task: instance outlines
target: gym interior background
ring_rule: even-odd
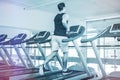
[[[89,38],[96,35],[107,27],[114,24],[119,23],[120,23],[120,0],[0,0],[0,33],[2,34],[6,34],[8,35],[7,39],[11,38],[17,34],[22,33],[20,32],[26,33],[28,38],[40,31],[48,31],[52,32],[54,28],[53,19],[57,12],[58,12],[56,7],[58,2],[65,2],[67,10],[68,15],[69,13],[70,19],[70,25],[81,25],[85,26],[85,32],[82,38]],[[95,40],[95,44],[97,45],[98,53],[99,51],[99,55],[102,59],[105,72],[108,74],[114,71],[120,71],[120,42],[116,40],[117,39],[112,37],[112,38],[99,38]],[[88,43],[82,43],[81,44],[79,40],[77,42],[82,51],[83,52],[87,62],[88,66],[93,67],[99,75],[101,75],[100,70],[95,59],[95,56],[92,48],[90,44]],[[30,54],[28,55],[32,56],[32,60],[35,66],[44,62],[44,60],[41,60],[39,52],[33,44],[29,49]],[[68,66],[74,65],[74,64],[78,63],[78,60],[76,52],[74,49],[74,46],[70,41],[69,46],[69,61]],[[19,60],[16,56],[16,54],[13,48],[9,46],[5,47],[8,49],[12,58],[15,62],[19,64]],[[51,53],[51,48],[50,44],[46,43],[41,45],[47,56]],[[54,62],[51,64],[55,65],[59,67],[60,65]],[[63,52],[59,51],[61,56],[62,56],[62,53]]]

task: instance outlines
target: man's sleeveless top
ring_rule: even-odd
[[[62,23],[62,16],[66,13],[60,13],[62,14],[57,14],[54,19],[55,30],[54,31],[54,35],[61,36],[66,36],[66,29]]]

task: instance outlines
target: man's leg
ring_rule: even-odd
[[[67,64],[68,52],[68,43],[63,43],[62,40],[68,38],[66,37],[61,37],[60,42],[60,46],[63,53],[63,61],[62,59],[63,63],[63,72],[66,71],[67,71]]]
[[[63,52],[63,75],[71,74],[73,72],[70,70],[68,70],[67,65],[68,56],[68,52],[66,51],[67,52]]]
[[[52,53],[46,59],[44,63],[44,65],[46,65],[50,70],[53,71],[52,67],[49,65],[50,60],[52,60],[57,54],[58,53],[58,50],[55,51],[52,51]],[[46,67],[44,66],[44,67]]]
[[[63,52],[63,71],[67,71],[67,64],[68,52]]]
[[[61,58],[57,52],[57,56],[56,56],[62,68],[63,68],[63,62]]]

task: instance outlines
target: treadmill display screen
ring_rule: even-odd
[[[118,24],[113,24],[113,26],[111,26],[110,33],[115,33],[120,32],[120,23]]]

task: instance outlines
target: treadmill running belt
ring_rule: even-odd
[[[86,74],[86,72],[81,71],[69,70],[72,72],[65,75],[64,76],[62,72],[54,73],[49,74],[45,75],[41,76],[43,75],[39,75],[32,77],[28,77],[21,80],[62,80],[70,78],[81,75]],[[91,75],[91,77],[92,77],[92,76]]]

